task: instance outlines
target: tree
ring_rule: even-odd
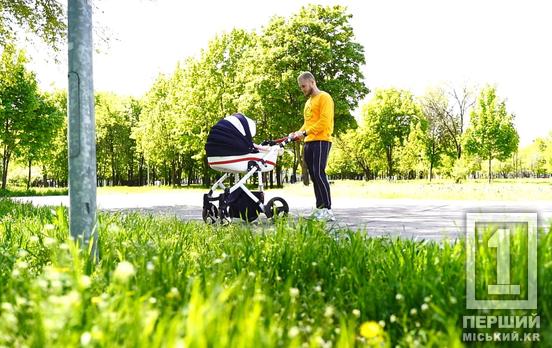
[[[314,74],[319,88],[331,94],[335,103],[335,133],[339,134],[356,125],[354,118],[351,113],[358,105],[359,101],[369,92],[363,81],[361,66],[365,63],[364,50],[361,44],[354,41],[354,33],[349,21],[351,17],[343,6],[329,6],[310,5],[303,8],[289,19],[274,17],[265,28],[260,38],[259,50],[263,55],[258,63],[262,68],[258,86],[259,102],[264,114],[273,119],[270,125],[270,133],[282,135],[298,129],[303,122],[303,109],[305,100],[297,85],[297,76],[303,71],[309,71]],[[293,171],[294,176],[302,153],[297,145],[294,150],[295,157]],[[301,172],[306,173],[306,168]]]
[[[387,176],[390,180],[394,172],[394,164],[396,156],[394,151],[397,146],[403,146],[406,139],[410,132],[411,124],[417,122],[421,114],[419,106],[414,102],[412,94],[408,91],[392,89],[382,89],[376,90],[374,97],[364,106],[362,112],[364,124],[364,129],[369,129],[375,132],[377,136],[374,140],[380,151],[385,153],[387,164]]]
[[[22,139],[26,139],[32,131],[28,128],[34,118],[39,105],[37,87],[37,83],[34,74],[25,69],[26,58],[23,51],[17,51],[13,45],[9,45],[5,47],[0,60],[0,143],[3,147],[2,156],[2,189],[6,189],[8,170],[10,161],[19,144]]]
[[[486,87],[481,92],[475,107],[470,116],[470,125],[466,132],[465,136],[464,145],[467,152],[471,155],[477,155],[488,161],[488,166],[489,182],[491,182],[492,176],[492,170],[491,165],[493,159],[505,160],[517,149],[519,142],[519,136],[513,124],[513,115],[507,113],[505,102],[497,98],[495,87]]]
[[[31,115],[23,120],[28,123],[22,126],[26,130],[20,136],[18,145],[14,150],[17,157],[25,162],[28,166],[28,170],[27,191],[31,183],[31,170],[33,162],[39,162],[46,158],[48,149],[52,146],[52,143],[59,129],[62,128],[65,116],[60,109],[57,108],[51,95],[47,94],[38,95],[38,103],[37,107]]]
[[[61,3],[55,0],[0,0],[0,46],[4,46],[9,42],[13,42],[16,34],[19,29],[23,29],[36,35],[47,44],[56,50],[59,49],[65,37],[66,30],[65,15],[63,7]]]
[[[63,121],[58,129],[57,129],[50,146],[44,151],[44,155],[41,160],[44,186],[48,183],[48,177],[54,180],[54,185],[65,185],[68,180],[68,160],[67,127],[67,90],[59,90],[52,93],[49,97],[50,101],[60,115],[63,115]]]

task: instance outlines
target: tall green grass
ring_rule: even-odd
[[[327,232],[323,224],[307,221],[297,222],[282,220],[270,227],[253,229],[242,225],[216,227],[169,218],[134,215],[100,215],[98,228],[100,257],[97,265],[68,238],[67,216],[63,209],[54,210],[0,200],[0,346],[58,347],[71,346],[116,347],[288,347],[416,346],[461,347],[462,315],[477,315],[465,309],[465,248],[463,242],[415,242],[410,240],[367,237],[365,233],[354,231]],[[552,340],[549,319],[552,313],[552,240],[549,233],[541,233],[539,243],[539,312],[541,316],[541,340]],[[514,272],[522,270],[523,265],[514,265]]]

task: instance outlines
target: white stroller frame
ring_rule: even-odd
[[[232,156],[235,160],[225,161],[213,161],[209,163],[210,167],[218,171],[224,172],[224,175],[215,182],[211,187],[208,193],[204,194],[203,217],[205,222],[210,224],[218,222],[225,223],[230,222],[230,216],[228,210],[228,196],[240,188],[259,208],[259,213],[264,213],[267,218],[272,218],[275,216],[285,216],[289,211],[289,207],[286,201],[280,197],[274,197],[264,205],[264,186],[262,177],[262,173],[272,171],[274,168],[278,154],[285,145],[294,140],[290,137],[268,142],[270,146],[267,152],[254,153],[240,156]],[[255,174],[256,172],[258,176],[258,187],[259,191],[257,196],[245,186],[245,182]],[[245,175],[229,188],[224,185],[224,181],[228,178],[232,172],[238,177],[238,173],[245,173]],[[225,166],[224,164],[231,164],[238,161],[244,163],[247,159],[247,167],[240,168],[234,165]],[[213,195],[219,187],[224,192],[216,196]],[[219,201],[219,209],[212,202]]]

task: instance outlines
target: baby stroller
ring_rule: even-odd
[[[268,218],[287,215],[289,208],[287,203],[283,198],[277,197],[270,199],[265,205],[264,200],[262,173],[272,171],[276,165],[278,156],[282,154],[284,146],[293,140],[289,137],[273,141],[262,142],[261,146],[253,144],[252,138],[256,131],[256,125],[252,120],[241,114],[237,113],[223,119],[213,126],[208,136],[205,147],[209,166],[213,169],[225,173],[213,185],[208,193],[204,194],[202,216],[204,221],[209,224],[218,222],[225,223],[230,222],[232,218],[240,218],[248,222],[255,221],[262,212]],[[256,173],[258,177],[258,191],[250,191],[245,185],[246,181]],[[236,183],[230,187],[225,187],[224,182],[232,173],[236,176]],[[223,189],[222,193],[215,195],[217,188]],[[240,179],[239,174],[244,174]]]

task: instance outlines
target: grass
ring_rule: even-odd
[[[331,183],[332,198],[341,198],[390,199],[440,200],[483,200],[506,201],[528,201],[541,200],[548,201],[552,200],[552,180],[542,179],[538,180],[497,180],[490,184],[484,181],[470,181],[458,184],[443,180],[430,182],[426,180],[400,181],[390,182],[385,180],[369,181],[336,180]],[[300,184],[287,185],[282,189],[283,193],[290,192],[307,197],[312,195],[312,186],[307,187]]]
[[[465,248],[463,242],[416,242],[402,239],[370,238],[361,232],[341,231],[331,237],[321,223],[281,221],[261,231],[254,231],[243,225],[222,227],[149,216],[100,214],[99,219],[99,263],[92,263],[87,253],[79,250],[68,236],[67,215],[63,209],[37,208],[0,199],[0,346],[185,347],[361,347],[369,346],[388,347],[461,347],[462,316],[478,314],[465,309]],[[541,318],[541,340],[552,342],[552,235],[541,231],[539,245],[539,314]],[[483,268],[486,275],[493,269],[490,259]],[[513,274],[522,273],[522,264],[514,264]]]
[[[43,187],[32,188],[28,190],[24,187],[10,187],[7,189],[0,189],[0,197],[18,197],[41,196],[53,196],[68,195],[68,188],[41,188]]]
[[[426,180],[398,181],[392,182],[384,180],[370,181],[337,180],[332,182],[332,197],[336,199],[344,198],[351,199],[404,199],[427,200],[479,200],[508,201],[552,201],[552,179],[501,179],[489,184],[484,180],[473,180],[458,184],[445,180],[435,180],[430,183]],[[135,194],[161,192],[198,191],[206,191],[207,188],[197,185],[176,188],[168,186],[144,186],[132,187],[128,186],[98,187],[98,195],[122,194]],[[68,191],[66,188],[32,188],[29,192],[22,188],[12,188],[0,192],[0,197],[31,196],[60,195],[67,195]],[[275,189],[269,190],[275,194],[300,196],[311,198],[313,194],[312,186],[305,186],[301,183],[285,184],[283,189]]]

